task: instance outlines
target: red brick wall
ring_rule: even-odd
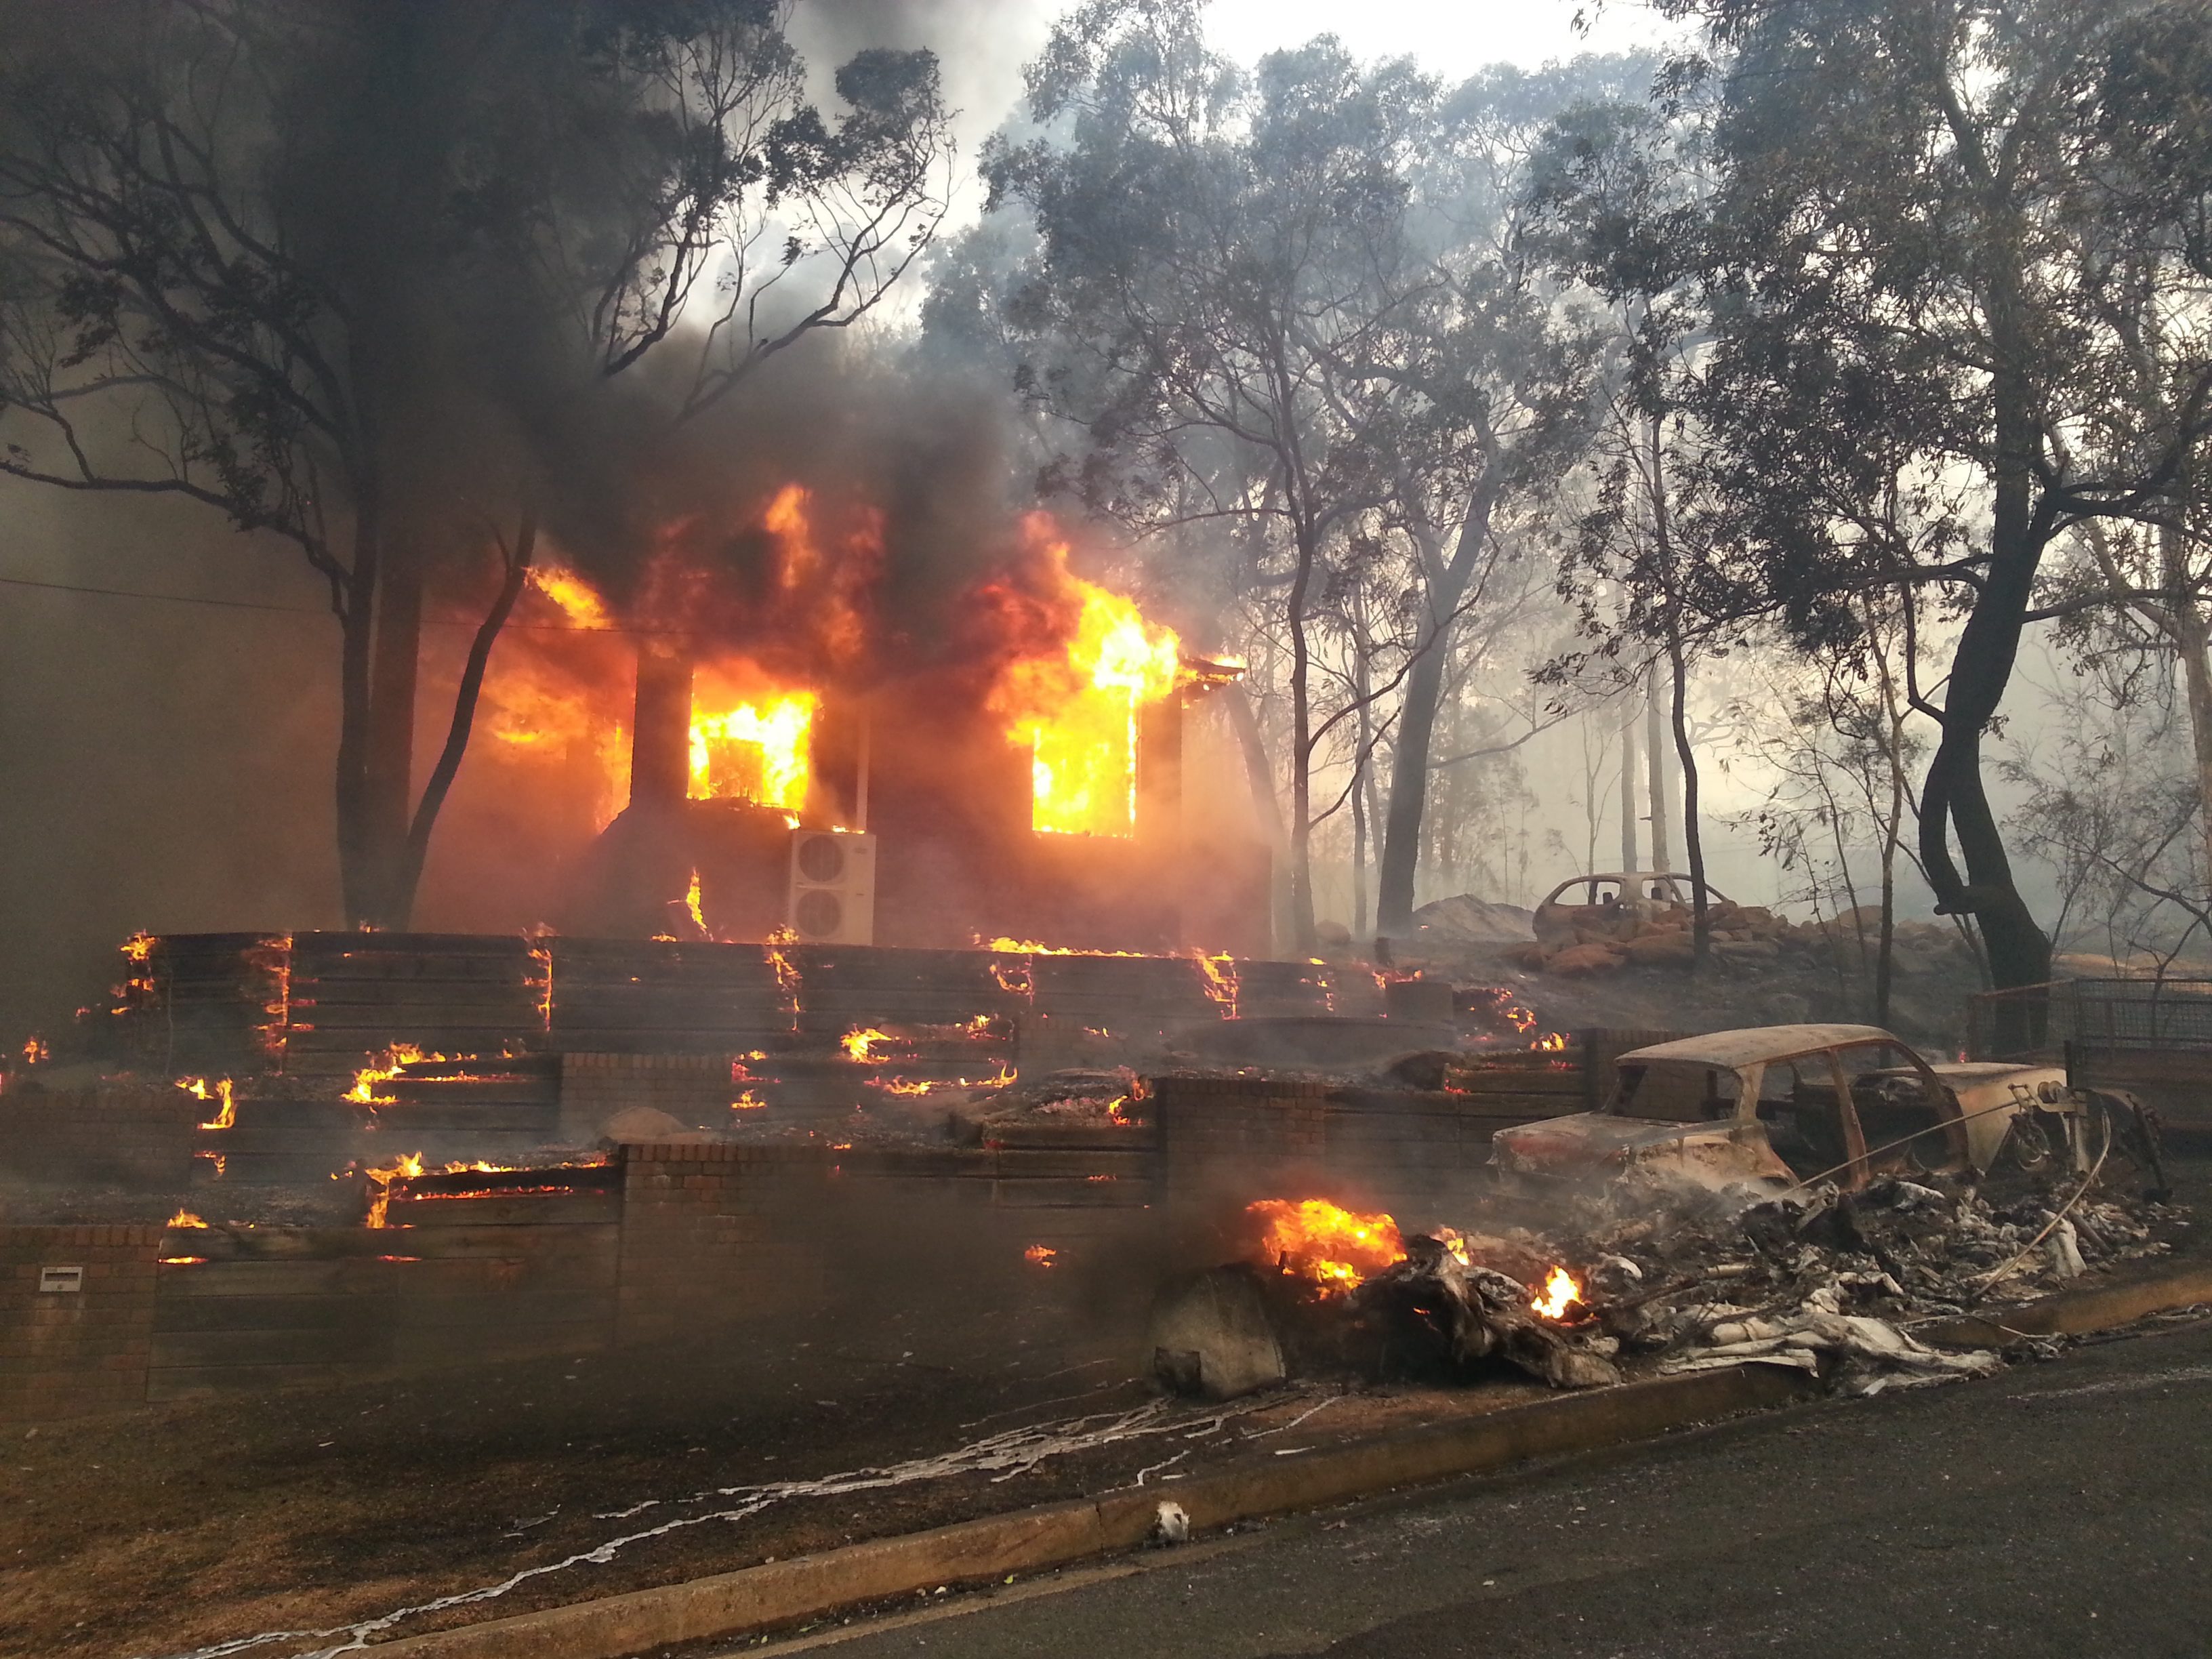
[[[9,1172],[34,1181],[101,1180],[170,1192],[190,1184],[196,1122],[215,1109],[168,1084],[115,1081],[73,1091],[52,1091],[20,1082],[0,1097],[0,1146],[5,1146]]]
[[[1324,1160],[1328,1138],[1328,1085],[1264,1077],[1167,1075],[1156,1079],[1152,1113],[1158,1127],[1164,1184],[1172,1197],[1194,1197],[1211,1194],[1262,1196],[1283,1192],[1285,1182],[1310,1179]]]
[[[809,1146],[702,1144],[625,1146],[623,1231],[617,1297],[617,1343],[662,1339],[790,1308],[820,1293],[819,1255],[810,1238],[830,1193],[833,1169],[821,1149]]]
[[[145,1399],[154,1311],[156,1261],[163,1229],[145,1225],[0,1226],[0,1420],[33,1421],[136,1406]],[[58,1267],[82,1268],[81,1289],[73,1292],[41,1291],[41,1273]]]

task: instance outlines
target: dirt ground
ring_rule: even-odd
[[[624,1352],[157,1409],[6,1433],[0,1498],[0,1652],[68,1659],[175,1654],[263,1632],[322,1630],[484,1585],[675,1521],[674,1530],[529,1581],[489,1605],[404,1622],[404,1633],[743,1566],[850,1541],[1148,1480],[1170,1480],[1261,1440],[1284,1449],[1468,1409],[1467,1391],[1302,1389],[1221,1411],[1164,1404],[1136,1375],[1138,1310],[1061,1297],[1041,1284],[1034,1294],[951,1316],[945,1306],[890,1311],[861,1324],[827,1320],[720,1344]],[[896,1465],[1042,1424],[1143,1411],[1134,1437],[1017,1469],[963,1473],[871,1491],[791,1498],[738,1522],[701,1522],[744,1503],[719,1490]],[[1502,1406],[1540,1394],[1534,1386],[1502,1381],[1480,1403]],[[252,1650],[282,1656],[320,1645],[302,1638]]]
[[[1224,1409],[1161,1403],[1139,1376],[1142,1315],[1150,1283],[1086,1284],[1039,1270],[998,1285],[952,1279],[724,1340],[148,1410],[0,1435],[0,1653],[83,1659],[176,1655],[264,1632],[340,1627],[562,1562],[489,1602],[404,1620],[394,1635],[676,1580],[1030,1504],[1176,1479],[1240,1453],[1301,1447],[1540,1397],[1540,1388],[1506,1378],[1476,1390],[1304,1389]],[[1029,1428],[1085,1416],[1094,1429],[1128,1413],[1117,1443],[1058,1454],[1016,1468],[977,1468],[866,1489],[780,1496],[759,1508],[752,1488],[927,1459]],[[2179,1163],[2179,1198],[2200,1206],[2212,1197],[2212,1159]],[[250,1649],[276,1656],[330,1644],[304,1638]],[[572,1559],[635,1537],[596,1561]]]

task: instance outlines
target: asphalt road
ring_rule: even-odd
[[[822,1650],[841,1659],[1107,1656],[1120,1659],[1248,1659],[1289,1654],[1385,1658],[1817,1654],[2203,1656],[2212,1652],[2212,1322],[2097,1346],[1992,1380],[1771,1414],[1647,1446],[1441,1488],[1413,1499],[1278,1522],[1252,1533],[971,1597],[948,1596],[912,1613],[775,1644],[774,1650]]]

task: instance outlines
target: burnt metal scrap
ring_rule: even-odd
[[[1157,1308],[1152,1343],[1156,1375],[1177,1391],[1224,1397],[1301,1375],[1352,1374],[1373,1380],[1468,1382],[1521,1374],[1562,1389],[1603,1386],[1626,1378],[1753,1363],[1802,1369],[1843,1394],[1860,1394],[1987,1374],[2003,1363],[1995,1352],[1942,1349],[1914,1336],[1916,1326],[2049,1292],[2082,1275],[2163,1251],[2186,1218],[2172,1206],[2102,1189],[2080,1176],[2019,1182],[2002,1193],[1948,1177],[1881,1178],[1856,1190],[1831,1183],[1779,1194],[1751,1185],[1718,1188],[1647,1168],[1563,1201],[1540,1228],[1448,1229],[1405,1237],[1398,1258],[1348,1284],[1296,1262],[1220,1267],[1172,1287]],[[1537,1287],[1546,1261],[1561,1297]]]

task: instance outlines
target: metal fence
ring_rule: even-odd
[[[2069,1045],[2212,1050],[2212,979],[2114,979],[2075,980],[1977,994],[1969,999],[1966,1054],[1972,1060],[2058,1060]]]

